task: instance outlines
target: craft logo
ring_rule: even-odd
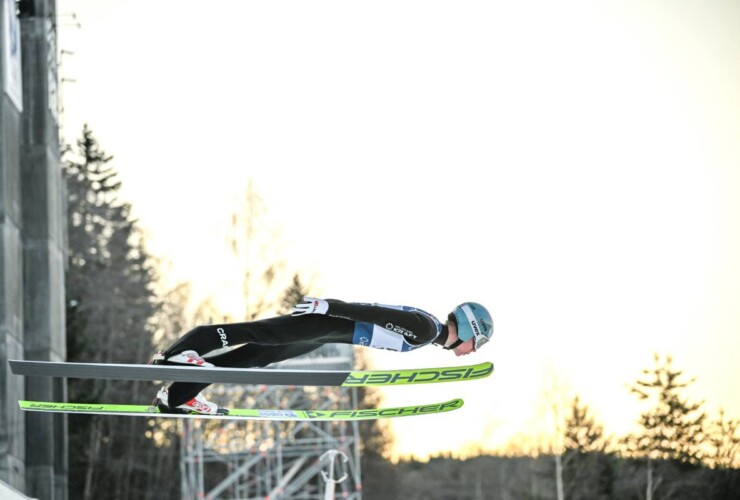
[[[400,326],[391,323],[387,323],[384,328],[393,332],[400,334],[408,338],[416,339],[417,337],[413,332]]]
[[[228,347],[229,344],[227,338],[225,331],[221,328],[220,327],[216,329],[217,333],[218,333],[224,348]]]
[[[369,338],[364,336],[360,338],[359,341],[358,345],[363,346],[368,346],[369,344]]]

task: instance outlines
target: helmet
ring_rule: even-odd
[[[473,302],[466,302],[457,306],[449,316],[456,323],[458,336],[461,341],[466,341],[474,337],[474,343],[476,350],[489,341],[493,332],[493,322],[492,317],[488,310],[480,304]]]

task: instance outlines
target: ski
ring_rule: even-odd
[[[17,360],[8,360],[12,373],[19,375],[95,379],[104,379],[214,383],[308,386],[341,386],[345,387],[409,385],[476,380],[488,377],[493,371],[493,364],[489,362],[463,366],[393,370],[352,371],[326,370],[239,369],[235,368],[170,366],[133,364],[81,363]]]
[[[441,403],[385,408],[346,410],[328,410],[230,409],[227,415],[178,414],[162,413],[156,407],[145,405],[89,404],[30,401],[19,401],[20,408],[25,411],[103,415],[132,416],[166,418],[195,418],[229,420],[316,421],[348,421],[382,419],[411,416],[437,414],[457,410],[463,406],[463,399],[454,399]]]

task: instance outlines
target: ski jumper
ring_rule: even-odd
[[[328,343],[353,344],[375,348],[406,352],[434,343],[443,345],[447,337],[447,328],[433,315],[414,307],[342,302],[338,300],[328,299],[329,308],[325,315],[313,314],[298,316],[285,315],[251,322],[207,325],[199,326],[188,332],[165,351],[165,356],[169,357],[187,350],[194,350],[202,356],[218,349],[238,346],[224,353],[204,358],[215,366],[224,367],[257,368],[306,354]],[[169,388],[169,404],[174,407],[188,401],[210,384],[203,383],[174,382]]]

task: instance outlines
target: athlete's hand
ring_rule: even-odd
[[[308,314],[326,314],[328,311],[329,305],[327,301],[322,299],[310,297],[304,297],[302,301],[296,304],[293,309],[291,315],[294,316],[298,316]]]

